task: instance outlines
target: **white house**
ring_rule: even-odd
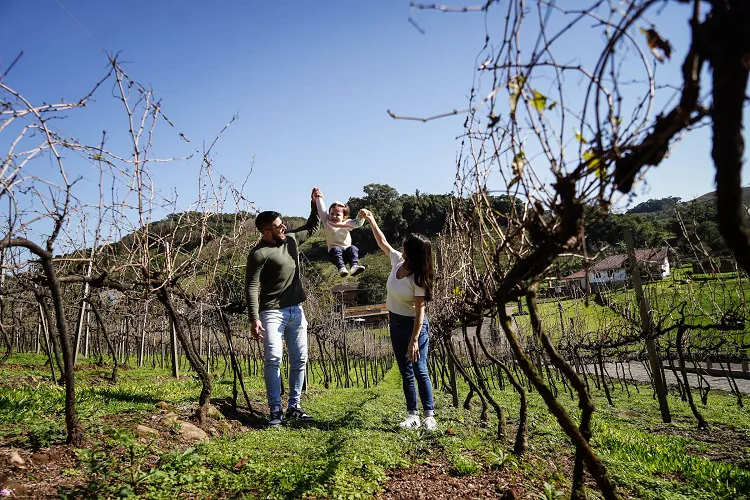
[[[627,254],[617,254],[603,259],[591,265],[588,270],[588,279],[593,291],[611,286],[618,286],[623,284],[627,281],[629,264]],[[647,274],[653,279],[662,279],[670,276],[669,252],[667,248],[647,249],[635,250],[635,258],[642,275]],[[571,286],[577,286],[584,290],[586,286],[585,282],[586,270],[581,270],[562,279]]]

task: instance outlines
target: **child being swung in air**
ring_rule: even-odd
[[[363,226],[365,220],[359,217],[353,219],[349,219],[349,208],[344,204],[336,201],[326,210],[322,195],[316,198],[317,209],[324,228],[330,260],[337,268],[342,277],[359,274],[366,268],[358,263],[358,248],[351,244],[350,230]],[[347,271],[346,264],[350,265],[351,270]]]

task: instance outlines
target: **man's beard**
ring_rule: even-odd
[[[273,238],[275,242],[275,243],[280,244],[284,243],[284,242],[286,238],[285,234],[283,238],[282,239],[282,235],[273,234]]]

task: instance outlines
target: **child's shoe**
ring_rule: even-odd
[[[363,266],[359,264],[355,264],[351,266],[350,271],[351,276],[355,276],[359,274],[365,270],[365,266]]]
[[[341,277],[348,277],[349,275],[349,271],[343,266],[339,268],[338,271]]]

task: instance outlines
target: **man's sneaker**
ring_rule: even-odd
[[[296,420],[300,422],[313,422],[314,418],[305,413],[300,407],[288,407],[286,414],[286,418],[289,420]]]
[[[418,428],[420,425],[420,420],[419,415],[409,414],[406,419],[398,424],[403,428]]]
[[[365,270],[365,266],[363,266],[359,264],[355,264],[351,266],[350,271],[351,276],[355,276],[361,273]]]
[[[422,427],[429,431],[433,431],[437,429],[437,424],[435,418],[432,416],[427,416],[422,422]]]
[[[349,271],[343,266],[339,268],[338,271],[341,277],[348,277],[349,275]]]
[[[283,418],[283,412],[281,406],[272,407],[269,415],[268,424],[272,427],[276,427],[282,424]]]

